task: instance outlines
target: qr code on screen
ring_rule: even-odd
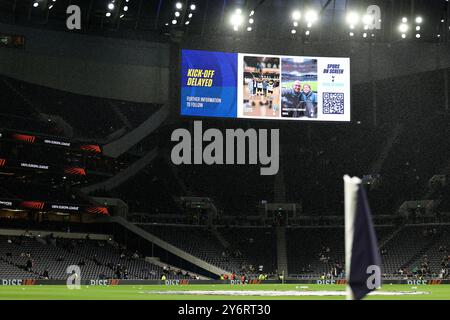
[[[344,114],[344,93],[329,93],[325,92],[324,94],[323,92],[323,114]]]

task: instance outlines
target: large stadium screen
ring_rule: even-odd
[[[181,114],[185,116],[218,117],[264,119],[318,121],[350,121],[350,58],[288,56],[215,52],[192,50],[182,50],[181,84]]]

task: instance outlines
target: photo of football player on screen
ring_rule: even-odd
[[[280,117],[280,59],[278,58],[267,57],[246,56],[244,57],[243,98],[244,106],[243,115],[245,116],[264,117]]]

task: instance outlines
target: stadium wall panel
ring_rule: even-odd
[[[75,33],[60,32],[32,29],[8,25],[0,24],[2,32],[14,34],[20,34],[26,36],[25,49],[0,48],[0,74],[32,83],[79,94],[137,102],[162,104],[167,102],[169,94],[169,54],[170,46],[166,44],[120,39],[115,39],[83,35]]]

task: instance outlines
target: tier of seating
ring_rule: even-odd
[[[76,94],[47,87],[33,84],[3,76],[0,80],[0,90],[3,94],[0,98],[0,116],[4,115],[8,128],[29,131],[31,127],[35,132],[52,134],[64,132],[58,126],[48,119],[44,119],[43,115],[59,116],[73,128],[75,138],[104,139],[110,134],[121,128],[133,129],[143,122],[161,107],[161,105],[148,104],[120,101]],[[36,124],[32,126],[25,127],[21,125],[23,118],[27,121],[42,122],[42,125]]]
[[[218,229],[219,234],[228,242],[233,251],[238,250],[245,259],[247,264],[246,269],[256,273],[262,268],[262,271],[270,274],[276,272],[277,268],[277,262],[276,247],[277,241],[275,231],[276,230],[270,227],[261,228],[239,227],[222,227]]]
[[[239,272],[245,264],[242,255],[234,251],[227,250],[227,249],[211,231],[204,227],[187,226],[139,225],[142,228],[169,243],[211,264],[230,272]]]
[[[371,206],[374,213],[383,214],[397,211],[403,202],[418,199],[423,199],[429,190],[429,181],[432,176],[436,174],[441,174],[448,165],[448,159],[450,159],[450,142],[447,138],[450,133],[450,120],[448,116],[444,115],[425,116],[419,120],[407,123],[407,129],[404,129],[393,146],[384,162],[381,172],[381,185],[377,188],[373,188],[369,193],[369,198],[371,201]]]
[[[19,199],[32,201],[50,201],[62,203],[76,203],[80,205],[85,204],[89,204],[89,202],[83,197],[78,196],[71,188],[70,184],[63,179],[58,177],[51,177],[44,179],[31,178],[27,177],[21,179],[17,179],[14,177],[2,177],[1,181],[4,185],[3,189],[5,189],[12,197],[7,198]]]
[[[113,241],[101,241],[85,239],[62,239],[48,236],[44,238],[24,235],[25,236],[0,236],[0,278],[59,279],[64,279],[68,277],[67,268],[73,265],[79,266],[81,270],[81,277],[85,279],[158,279],[164,274],[169,278],[186,278],[186,275],[176,275],[161,267],[146,261],[136,252],[130,252]]]
[[[218,231],[228,244],[221,242],[214,232],[205,227],[156,225],[139,225],[144,229],[166,241],[207,262],[229,271],[238,272],[251,272],[241,266],[253,266],[256,274],[260,265],[264,266],[263,271],[270,274],[276,272],[277,264],[276,236],[274,228],[248,227],[219,227]],[[419,268],[421,260],[425,256],[429,262],[432,272],[437,275],[441,269],[442,260],[447,252],[442,248],[449,248],[449,226],[438,227],[435,235],[430,227],[408,225],[403,227],[387,226],[377,226],[376,231],[381,253],[383,274],[394,275],[402,268],[410,271],[416,264]],[[332,274],[332,270],[337,266],[344,270],[345,255],[344,250],[344,227],[289,227],[286,234],[289,274],[293,276],[317,276],[325,274]]]
[[[168,271],[147,261],[137,252],[120,245],[113,241],[62,238],[31,236],[26,232],[23,236],[0,236],[0,278],[36,278],[63,279],[67,277],[66,268],[71,265],[79,265],[83,278],[94,279],[120,278],[125,279],[158,279]],[[261,273],[277,274],[277,252],[275,228],[269,227],[219,227],[215,230],[200,226],[137,224],[143,229],[202,260],[231,273],[253,275]],[[450,264],[450,225],[406,225],[401,227],[387,226],[376,226],[377,236],[381,249],[383,275],[396,276],[448,276]],[[342,277],[345,269],[344,242],[344,227],[288,227],[286,234],[289,276],[312,277],[326,275]],[[169,273],[169,278],[188,278],[183,274]]]
[[[0,76],[0,92],[2,93],[0,96],[0,121],[2,129],[5,128],[28,131],[31,127],[36,132],[47,134],[52,134],[61,133],[53,122],[42,118],[37,110],[24,99],[20,92],[11,85],[10,81],[14,81],[11,79],[6,77]]]
[[[446,225],[437,226],[415,226],[411,225],[405,227],[393,238],[385,245],[384,266],[384,272],[391,274],[398,273],[400,269],[407,273],[411,273],[415,267],[420,269],[423,258],[427,258],[430,273],[435,274],[439,274],[443,257],[449,255],[444,251],[439,251],[440,248],[449,247],[450,243],[450,226]]]

